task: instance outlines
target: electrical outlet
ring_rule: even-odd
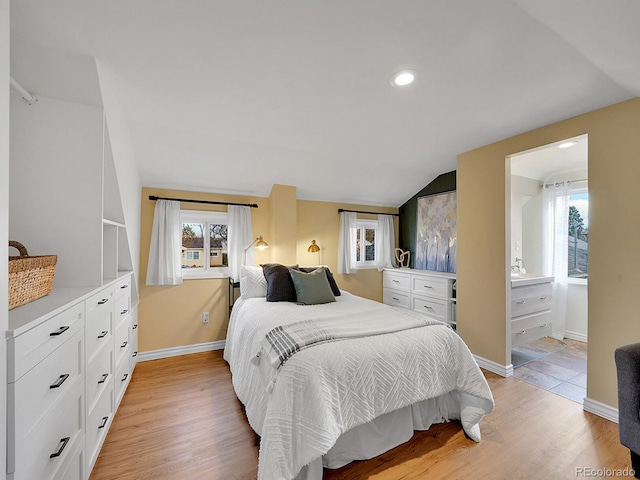
[[[203,312],[202,319],[203,323],[209,323],[209,312]]]

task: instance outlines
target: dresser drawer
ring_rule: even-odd
[[[410,276],[409,274],[384,271],[383,274],[383,287],[386,288],[410,292]]]
[[[87,368],[86,382],[85,384],[87,412],[90,414],[94,409],[102,393],[110,388],[112,384],[113,374],[113,348],[103,348],[98,356],[94,358]]]
[[[410,309],[410,295],[407,293],[403,293],[386,288],[383,288],[383,303],[390,305]]]
[[[552,305],[552,285],[549,283],[541,284],[512,288],[511,293],[511,314],[512,318],[550,309]]]
[[[75,444],[70,451],[68,460],[62,464],[52,480],[85,480],[85,466],[84,449],[85,443],[84,436],[77,439]]]
[[[14,480],[50,480],[56,475],[61,466],[65,465],[75,443],[82,440],[84,410],[83,386],[82,382],[76,382],[72,390],[68,392],[63,401],[58,402],[52,411],[48,413],[36,427],[28,432],[26,436],[16,435],[15,440],[15,467]]]
[[[446,300],[447,298],[447,280],[434,277],[412,276],[412,294],[426,295],[439,298]]]
[[[125,321],[120,324],[116,330],[114,352],[115,362],[116,368],[122,361],[125,356],[128,356],[129,345],[129,341],[130,321]]]
[[[91,415],[88,416],[86,434],[86,454],[88,457],[88,466],[87,471],[90,472],[92,467],[96,460],[103,441],[105,437],[111,422],[113,413],[115,409],[114,404],[113,388],[109,388],[109,390],[104,392],[99,398],[99,402]]]
[[[514,332],[536,328],[545,327],[552,322],[552,312],[549,310],[519,317],[511,321],[511,331]]]
[[[9,362],[8,375],[8,382],[14,382],[64,343],[84,327],[84,306],[82,302],[75,305],[17,337],[8,339],[7,345],[8,349],[8,358],[14,358],[14,362]]]
[[[127,358],[119,366],[116,371],[116,374],[114,380],[115,386],[114,384],[116,400],[116,405],[119,403],[129,383],[131,375],[131,365]],[[130,349],[126,349],[127,357],[131,356],[130,355]]]
[[[100,350],[107,345],[113,345],[114,311],[114,289],[106,289],[87,300],[86,304],[87,312],[85,330],[85,340],[87,355],[87,363],[91,363],[94,357],[100,354]]]
[[[115,321],[116,327],[123,321],[130,317],[130,300],[128,296],[122,296],[116,299],[115,308]]]
[[[444,301],[442,301],[432,298],[416,296],[413,296],[413,301],[412,310],[422,313],[439,320],[446,321],[448,304]]]
[[[131,294],[131,274],[119,281],[115,285],[116,297],[119,298],[125,296],[130,298]]]
[[[511,348],[516,347],[523,344],[551,335],[552,331],[552,322],[542,324],[525,329],[521,329],[517,330],[512,327],[511,340]]]
[[[58,403],[62,401],[78,383],[82,384],[83,379],[84,349],[84,337],[83,332],[79,331],[70,338],[49,356],[16,382],[8,385],[9,397],[9,402],[13,404],[14,417],[16,435],[24,436],[36,426],[47,415],[51,414],[55,415],[55,409]]]

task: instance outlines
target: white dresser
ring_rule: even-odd
[[[9,316],[8,347],[8,380],[7,479],[12,480],[86,480],[90,474],[116,410],[131,377],[137,353],[137,321],[135,308],[131,308],[131,274],[126,274],[100,288],[69,288],[55,289],[47,296],[11,311]]]
[[[402,269],[384,269],[383,274],[383,303],[412,310],[421,312],[434,318],[447,322],[455,328],[456,324],[455,311],[456,300],[455,279],[455,274],[450,273],[400,268]]]

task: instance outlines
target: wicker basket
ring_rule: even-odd
[[[14,241],[9,241],[9,246],[15,248],[20,252],[20,256],[9,256],[9,280],[8,285],[9,295],[9,309],[15,308],[42,297],[50,292],[55,272],[57,259],[57,255],[37,256],[28,256],[27,250],[21,243]]]

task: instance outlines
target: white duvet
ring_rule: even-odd
[[[328,452],[340,435],[381,415],[427,399],[454,392],[459,402],[461,423],[468,436],[476,441],[480,440],[479,420],[493,409],[493,399],[486,381],[467,347],[457,334],[445,325],[434,325],[388,334],[321,344],[298,352],[281,367],[271,394],[266,391],[272,375],[268,361],[255,365],[250,361],[260,349],[260,342],[268,331],[277,326],[307,319],[337,317],[352,314],[366,319],[367,312],[379,316],[381,311],[387,311],[391,322],[397,313],[395,308],[342,292],[335,303],[307,306],[286,302],[266,302],[265,298],[240,299],[235,303],[230,321],[224,357],[230,366],[236,395],[245,406],[249,423],[261,437],[258,480],[294,479],[302,467]]]

